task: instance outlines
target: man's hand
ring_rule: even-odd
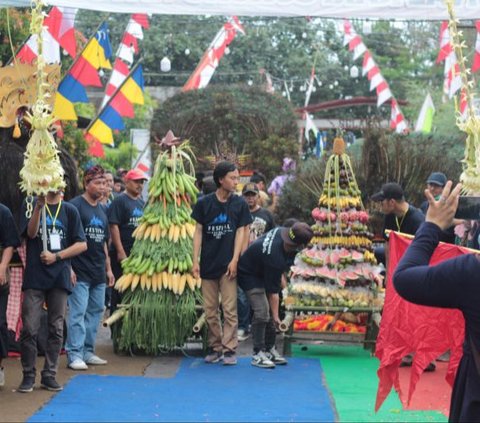
[[[40,255],[41,260],[43,264],[48,265],[50,265],[56,262],[57,261],[55,253],[53,253],[49,251],[42,251],[42,252]]]
[[[118,251],[117,254],[117,259],[119,263],[123,262],[121,261],[127,258],[127,256],[124,250],[120,251]]]
[[[462,185],[458,183],[452,191],[452,181],[448,181],[443,190],[441,195],[437,201],[427,188],[425,191],[425,195],[429,203],[429,205],[426,216],[426,221],[436,224],[440,229],[444,230],[452,226],[455,213],[457,209],[460,193]]]
[[[234,259],[232,259],[227,268],[227,270],[226,274],[229,278],[231,280],[235,279],[237,275],[237,271],[238,261]]]
[[[273,316],[272,318],[276,328],[278,329],[281,323],[281,321],[278,315],[277,316]]]
[[[199,263],[193,263],[192,269],[192,273],[195,279],[201,278],[200,277],[200,267]]]
[[[71,282],[73,286],[75,286],[77,282],[77,277],[74,271],[72,270],[74,269],[71,269],[71,273],[70,278],[71,276]]]
[[[46,199],[45,201],[45,196],[41,195],[40,194],[37,198],[36,205],[39,209],[43,207],[45,205]]]
[[[6,266],[0,265],[0,286],[5,285],[7,282],[7,272],[8,266]]]
[[[112,271],[110,270],[108,270],[107,273],[107,277],[108,287],[113,287],[115,283],[115,278]]]

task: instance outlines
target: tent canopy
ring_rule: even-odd
[[[446,20],[448,17],[444,0],[232,0],[226,1],[206,0],[102,0],[95,2],[88,0],[48,0],[49,5],[93,10],[118,13],[144,13],[181,15],[219,15],[292,17],[297,16],[313,16],[329,18],[362,18],[412,20]],[[480,0],[457,0],[455,7],[458,19],[480,19]],[[0,6],[27,7],[31,6],[31,0],[3,0]]]

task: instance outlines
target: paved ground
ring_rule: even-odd
[[[66,355],[61,356],[57,380],[64,384],[78,373],[87,374],[110,375],[130,375],[152,377],[174,377],[183,354],[180,352],[158,357],[115,355],[113,351],[109,329],[100,328],[97,342],[97,355],[108,360],[107,366],[91,366],[86,372],[76,372],[66,368]],[[8,358],[4,363],[6,374],[6,384],[0,392],[0,422],[25,421],[55,394],[39,388],[40,376],[37,376],[37,388],[31,394],[22,394],[15,391],[19,384],[22,376],[20,358]],[[251,338],[239,344],[238,356],[250,355],[252,350]],[[202,356],[201,344],[190,344],[186,353],[193,356]],[[39,357],[37,363],[37,370],[43,367],[43,357]],[[278,348],[281,352],[281,344]]]

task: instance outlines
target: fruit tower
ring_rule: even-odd
[[[119,350],[129,351],[133,347],[154,354],[177,347],[182,347],[192,331],[192,327],[196,319],[196,304],[200,299],[200,279],[196,279],[191,275],[192,261],[192,242],[195,226],[191,216],[191,202],[196,200],[198,191],[194,184],[194,171],[187,142],[177,147],[173,143],[157,158],[152,178],[149,184],[149,199],[138,227],[134,232],[135,241],[130,256],[122,262],[123,275],[116,283],[115,288],[123,294],[122,303],[126,310],[119,329],[115,331],[116,343]],[[185,164],[188,164],[188,173]]]
[[[337,138],[334,143],[333,153],[327,163],[322,194],[318,206],[312,212],[315,223],[312,227],[314,234],[310,246],[297,255],[292,271],[289,293],[294,304],[300,306],[325,307],[346,307],[365,308],[378,305],[380,301],[377,297],[377,290],[382,278],[373,253],[372,242],[373,235],[369,232],[367,224],[369,217],[363,206],[359,189],[352,168],[349,156],[345,152],[345,145],[343,139]]]

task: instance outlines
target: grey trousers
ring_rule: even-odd
[[[58,368],[58,362],[63,340],[63,330],[68,292],[62,289],[53,289],[46,291],[31,289],[24,290],[24,296],[22,306],[22,316],[23,326],[20,337],[21,360],[24,377],[36,377],[36,369],[35,365],[37,356],[37,338],[40,327],[40,323],[43,304],[46,303],[47,307],[48,335],[44,366],[42,373],[42,377],[55,376]]]
[[[253,311],[253,316],[251,326],[251,331],[254,349],[254,353],[269,350],[275,346],[276,334],[276,330],[270,311],[269,303],[265,289],[257,288],[253,288],[253,289],[245,291],[250,303],[251,308]]]

